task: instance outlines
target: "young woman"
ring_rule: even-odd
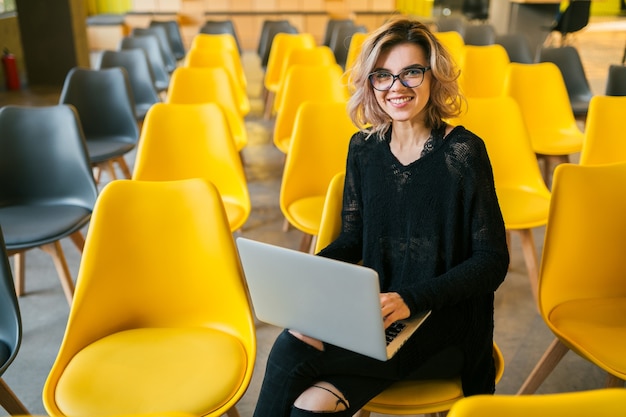
[[[254,417],[307,416],[317,414],[352,416],[369,400],[396,381],[412,378],[447,377],[460,374],[465,395],[494,393],[495,371],[492,357],[494,292],[505,278],[509,261],[503,221],[495,191],[491,166],[482,140],[462,127],[445,123],[459,114],[463,101],[457,86],[458,71],[450,56],[425,25],[413,20],[397,19],[387,23],[369,36],[351,73],[352,96],[349,105],[350,116],[361,130],[352,137],[348,153],[342,215],[342,230],[338,238],[318,255],[355,263],[360,261],[379,272],[382,316],[386,326],[426,309],[433,313],[392,359],[383,362],[354,353],[289,330],[282,332],[272,348]],[[346,294],[346,304],[351,302],[350,294]]]

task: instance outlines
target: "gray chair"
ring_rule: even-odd
[[[330,48],[333,52],[336,62],[345,69],[349,47],[352,37],[356,33],[367,33],[367,28],[362,25],[355,25],[351,20],[350,23],[345,23],[336,25],[333,31],[330,42]]]
[[[0,221],[8,254],[14,256],[15,266],[15,290],[18,295],[24,294],[24,276],[25,254],[29,249],[40,248],[52,257],[67,299],[71,303],[75,286],[59,240],[69,236],[81,252],[84,242],[81,230],[89,221],[97,196],[97,190],[78,114],[72,106],[64,105],[35,107],[23,106],[6,106],[0,109],[0,196]]]
[[[567,8],[555,20],[552,25],[548,28],[551,33],[560,33],[560,46],[567,44],[568,36],[585,28],[589,24],[591,0],[571,0]]]
[[[259,58],[261,59],[261,67],[266,70],[273,40],[277,33],[286,33],[297,34],[298,32],[297,28],[292,25],[288,20],[279,20],[277,21],[265,21],[263,26],[258,49]]]
[[[113,180],[117,178],[114,167],[116,162],[126,178],[131,178],[131,172],[123,156],[136,148],[139,135],[139,131],[136,120],[132,91],[126,71],[122,67],[117,67],[97,70],[85,68],[75,67],[68,72],[59,99],[60,104],[72,104],[77,110],[84,134],[90,159],[94,167],[96,181],[100,180],[101,171],[105,170]]]
[[[347,19],[330,18],[327,23],[324,34],[324,37],[322,45],[330,47],[332,38],[336,27],[340,25],[347,25],[354,24],[353,20],[346,18]]]
[[[121,67],[125,69],[128,75],[133,95],[135,114],[137,120],[142,121],[150,107],[154,104],[162,101],[154,84],[154,76],[152,73],[149,62],[144,50],[139,48],[117,51],[113,51],[107,50],[102,52],[99,69],[103,69],[115,67]]]
[[[174,20],[169,20],[161,21],[153,20],[149,23],[151,27],[157,26],[161,26],[165,28],[172,52],[177,60],[181,60],[185,57],[186,53],[186,49],[183,42],[178,22]]]
[[[163,26],[152,26],[147,28],[133,28],[131,36],[145,36],[154,35],[157,39],[160,52],[164,61],[166,70],[171,74],[177,66],[177,60],[170,45],[166,30]]]
[[[587,113],[590,101],[593,95],[583,67],[581,59],[576,48],[572,46],[565,46],[561,47],[556,47],[540,48],[538,56],[538,62],[552,62],[558,66],[563,76],[574,115],[578,118],[584,118]]]
[[[463,15],[466,19],[471,21],[473,20],[486,21],[489,17],[490,0],[464,0],[461,7],[461,11]]]
[[[437,28],[437,31],[442,32],[455,31],[459,33],[463,37],[465,33],[465,27],[466,23],[464,19],[460,17],[456,16],[440,17],[435,23]]]
[[[609,68],[605,92],[605,95],[610,96],[626,96],[626,66],[622,65],[613,64],[609,66]]]
[[[506,34],[497,34],[494,42],[503,46],[507,52],[508,55],[511,62],[513,62],[529,64],[534,62],[535,58],[530,46],[530,44],[524,33],[510,33]]]
[[[30,414],[26,408],[7,384],[1,377],[16,357],[21,341],[22,334],[21,317],[6,249],[0,227],[0,405],[11,415],[28,415]]]
[[[232,20],[228,19],[229,20],[208,20],[200,27],[199,33],[212,34],[229,34],[233,36],[235,40],[238,50],[239,54],[243,53],[242,52],[242,48],[235,28]]]
[[[120,43],[119,49],[122,50],[140,48],[146,53],[154,78],[155,89],[160,92],[166,91],[168,89],[170,81],[170,75],[166,68],[160,49],[158,41],[156,37],[152,35],[146,36],[130,36],[124,37]]]
[[[492,25],[488,24],[470,24],[465,27],[465,31],[463,37],[464,41],[466,45],[474,45],[478,46],[491,45],[495,43],[496,37],[496,33],[495,29]]]

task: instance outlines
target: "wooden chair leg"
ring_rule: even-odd
[[[309,252],[312,244],[313,236],[305,233],[303,233],[300,245],[299,250],[303,252]]]
[[[58,241],[41,246],[40,248],[51,256],[55,265],[64,293],[69,304],[71,305],[74,292],[74,283],[69,269],[63,253],[60,241]]]
[[[237,410],[236,407],[233,407],[227,411],[226,414],[229,417],[240,417],[240,415]]]
[[[13,416],[24,415],[30,415],[30,413],[2,378],[0,378],[0,404],[9,414]]]
[[[81,254],[83,252],[85,241],[84,237],[81,231],[73,232],[70,236],[70,238],[75,245]]]
[[[535,245],[531,229],[518,230],[521,236],[521,243],[526,267],[529,278],[531,290],[536,304],[538,303],[538,288],[539,264]]]
[[[605,386],[607,388],[624,388],[625,384],[625,381],[618,377],[607,372],[607,376]]]
[[[275,93],[271,91],[267,91],[266,100],[265,99],[264,118],[265,120],[269,120],[272,119],[273,115],[273,110],[275,97]]]
[[[25,291],[25,251],[20,252],[16,252],[12,254],[14,261],[14,279],[16,294],[18,297],[23,295]]]
[[[131,179],[132,175],[130,170],[123,156],[121,156],[116,158],[115,157],[115,161],[119,166],[126,179]]]
[[[525,381],[517,393],[517,395],[526,395],[535,393],[538,388],[570,349],[557,338],[556,337]]]

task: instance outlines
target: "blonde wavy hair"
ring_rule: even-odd
[[[432,75],[430,99],[425,108],[426,115],[425,124],[431,128],[439,126],[443,120],[457,117],[461,112],[465,100],[460,91],[457,81],[460,73],[453,58],[427,26],[420,22],[402,17],[397,17],[390,20],[368,36],[364,42],[360,52],[348,74],[349,89],[352,93],[348,105],[348,112],[354,124],[361,130],[381,137],[391,125],[391,119],[379,106],[368,78],[380,56],[396,45],[407,43],[412,43],[423,49],[430,65]]]

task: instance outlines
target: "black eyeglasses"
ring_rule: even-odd
[[[377,71],[369,74],[368,78],[373,88],[379,91],[387,91],[392,87],[396,80],[399,80],[402,85],[408,88],[415,88],[420,86],[424,79],[425,72],[432,68],[428,66],[426,67],[418,67],[408,68],[395,75],[387,71]]]

